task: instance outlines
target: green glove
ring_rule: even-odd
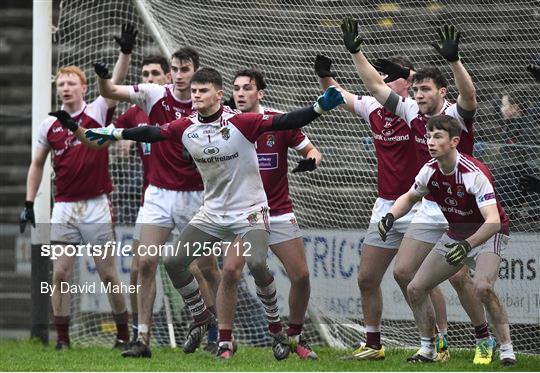
[[[449,248],[449,250],[445,256],[446,260],[450,265],[457,266],[462,264],[467,255],[471,250],[472,248],[468,241],[465,240],[449,244],[445,244],[445,247]]]
[[[123,139],[122,135],[123,129],[117,129],[111,126],[103,128],[97,128],[87,129],[85,132],[85,137],[92,141],[97,141],[98,145],[103,145],[107,140],[114,141],[121,140]]]
[[[363,39],[358,35],[358,21],[347,15],[343,20],[341,24],[341,28],[343,33],[343,38],[344,44],[346,48],[351,54],[355,54],[361,51],[361,44],[363,43]]]

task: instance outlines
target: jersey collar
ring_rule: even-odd
[[[221,105],[218,111],[210,116],[206,117],[202,117],[199,113],[197,113],[198,121],[202,123],[210,123],[214,122],[219,118],[220,118],[223,112],[223,106]]]

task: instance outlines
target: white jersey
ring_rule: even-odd
[[[252,113],[243,113],[223,106],[217,113],[210,117],[204,118],[196,114],[172,122],[161,126],[161,135],[173,141],[182,143],[193,159],[202,177],[204,185],[204,198],[203,209],[213,214],[220,215],[240,214],[251,211],[257,208],[266,208],[268,204],[259,171],[259,164],[254,143],[262,133],[271,130],[272,116]]]

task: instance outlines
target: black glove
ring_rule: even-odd
[[[531,74],[538,83],[540,83],[540,65],[534,64],[529,64],[527,67],[527,71]]]
[[[540,179],[537,177],[530,175],[524,175],[519,178],[520,186],[524,191],[538,193],[540,194]]]
[[[389,230],[390,231],[393,226],[394,222],[395,219],[393,214],[391,213],[387,213],[380,221],[378,224],[378,232],[383,242],[385,242],[387,238],[387,234]]]
[[[104,61],[99,61],[94,64],[94,68],[97,75],[102,79],[111,79],[111,75],[108,68],[107,63],[103,62]]]
[[[223,104],[223,105],[228,106],[232,109],[236,109],[236,105],[234,99],[235,98],[231,95],[228,100],[224,101]]]
[[[445,256],[446,260],[450,265],[457,266],[462,264],[467,254],[472,250],[471,246],[468,241],[464,240],[450,244],[445,244],[445,247],[449,248],[449,250]]]
[[[327,77],[335,77],[336,75],[335,73],[331,71],[331,66],[333,61],[328,57],[323,55],[318,54],[316,57],[314,67],[315,72],[318,76],[322,78]]]
[[[341,27],[343,34],[343,38],[344,44],[347,50],[352,54],[358,53],[361,49],[361,44],[363,43],[363,39],[358,35],[358,21],[349,16],[347,16],[342,20]]]
[[[402,66],[389,60],[385,59],[377,59],[373,66],[380,72],[388,76],[384,80],[385,84],[396,80],[400,78],[407,80],[410,74],[410,69]]]
[[[24,233],[26,226],[26,225],[29,220],[31,224],[34,228],[36,227],[34,210],[33,208],[34,202],[30,201],[25,201],[25,206],[22,211],[19,218],[20,229],[20,233]]]
[[[436,43],[430,43],[436,50],[440,54],[449,62],[455,62],[459,60],[459,41],[461,35],[459,31],[456,33],[454,26],[445,25],[443,32],[443,28],[437,29],[440,39],[440,44]]]
[[[132,51],[136,41],[136,37],[138,33],[133,24],[129,23],[126,23],[122,25],[121,33],[121,37],[114,37],[115,41],[120,46],[122,54],[130,54]]]
[[[61,124],[63,128],[73,131],[71,132],[75,132],[79,127],[78,123],[73,119],[72,118],[69,113],[63,110],[58,110],[60,111],[53,112],[49,112],[48,114],[57,118]]]
[[[315,158],[306,158],[308,159],[303,159],[299,161],[297,166],[292,170],[292,173],[311,171],[315,170],[317,167]]]

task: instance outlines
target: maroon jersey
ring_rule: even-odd
[[[181,143],[164,141],[153,144],[148,163],[148,180],[151,185],[165,189],[179,191],[194,191],[203,190],[203,185],[201,177],[191,159]],[[155,84],[141,84],[133,86],[130,96],[133,103],[137,105],[147,114],[150,120],[150,125],[160,125],[188,116],[193,112],[191,100],[187,101],[181,101],[175,98],[172,91],[173,85],[162,86]]]
[[[300,129],[283,131],[273,131],[267,132],[261,135],[256,142],[256,147],[260,173],[269,204],[271,216],[277,216],[292,212],[292,203],[289,196],[288,177],[288,168],[287,157],[289,148],[293,148],[297,150],[301,150],[310,143],[309,139],[304,135]],[[261,108],[261,114],[270,115],[275,115],[282,113],[264,108]]]
[[[83,145],[70,130],[64,129],[56,117],[47,117],[40,126],[37,141],[37,146],[51,150],[53,166],[55,177],[55,202],[74,202],[93,198],[112,191],[112,184],[108,168],[108,149],[104,148],[96,150]],[[72,118],[77,121],[81,128],[97,128],[106,126],[114,108],[109,109],[105,99],[101,96],[89,104],[83,103],[83,108],[79,112],[72,114]]]
[[[140,108],[136,105],[134,105],[116,119],[115,127],[127,129],[148,125],[150,121],[147,114]],[[151,151],[151,144],[139,142],[137,145],[137,152],[142,162],[143,168],[143,199],[144,197],[144,193],[149,184],[148,180],[149,162]]]
[[[370,124],[374,141],[377,159],[377,180],[379,197],[389,200],[395,200],[401,195],[407,192],[414,181],[415,176],[420,168],[416,166],[415,148],[410,127],[402,118],[386,110],[373,96],[357,96],[354,107],[357,114]]]
[[[426,124],[430,117],[420,113],[417,102],[410,98],[401,98],[396,109],[396,114],[407,121],[412,129],[414,135],[414,139],[418,169],[431,159],[427,145],[427,133]],[[462,128],[461,139],[457,149],[462,153],[472,155],[474,142],[473,124],[474,118],[464,118],[459,114],[456,102],[453,104],[445,100],[442,108],[438,115],[448,115],[456,119],[460,124]]]
[[[501,227],[500,233],[509,235],[509,220],[496,195],[493,185],[493,178],[487,166],[471,156],[458,153],[455,169],[451,174],[445,175],[439,168],[437,161],[433,159],[426,163],[420,171],[416,178],[412,189],[416,194],[423,196],[430,193],[441,209],[449,224],[448,236],[453,239],[458,240],[466,239],[476,232],[480,226],[484,223],[484,219],[479,209],[485,206],[496,204],[499,212]]]

